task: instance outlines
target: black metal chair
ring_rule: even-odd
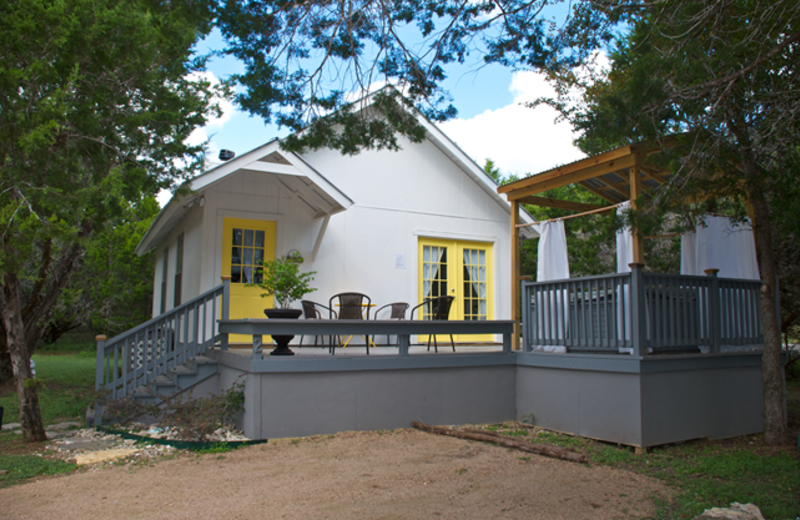
[[[329,310],[331,319],[369,319],[371,301],[370,297],[362,293],[352,292],[338,293],[329,299]],[[367,354],[369,354],[369,335],[365,336],[365,343],[367,350]],[[335,354],[335,346],[331,337],[331,354]],[[338,305],[338,315],[332,308]]]
[[[452,304],[455,299],[453,296],[442,296],[438,297],[425,299],[423,302],[412,308],[410,316],[413,321],[414,315],[414,311],[422,307],[429,306],[430,310],[428,313],[431,320],[440,320],[445,321],[449,320],[449,315]],[[428,342],[428,351],[430,350],[431,338],[433,338],[435,352],[438,352],[438,348],[436,335],[429,335]],[[450,334],[451,344],[454,353],[456,351],[452,334]]]
[[[390,308],[390,315],[381,319],[404,320],[406,311],[409,307],[409,304],[404,302],[395,302],[382,306],[375,311],[373,319],[378,320],[379,319],[379,313],[384,309]],[[390,335],[387,333],[387,345],[391,344],[389,340]]]
[[[301,300],[301,304],[303,309],[303,314],[305,319],[324,319],[321,310],[327,310],[329,317],[331,314],[336,315],[335,311],[332,311],[330,308],[319,303],[308,300]],[[317,347],[320,336],[315,335],[314,346]],[[304,336],[302,334],[300,340],[298,347],[302,347],[302,344]],[[322,345],[324,347],[324,341]]]

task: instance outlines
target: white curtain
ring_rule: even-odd
[[[681,260],[680,271],[682,275],[703,275],[703,271],[697,272],[696,243],[696,233],[692,231],[681,234]]]
[[[538,282],[569,279],[570,273],[564,221],[558,220],[538,223],[535,227],[540,236],[538,246],[537,277]],[[556,314],[555,319],[557,329],[554,333],[559,340],[565,338],[568,325],[568,293],[559,291],[555,293],[538,294],[537,306],[539,310],[537,316],[540,339],[544,337],[544,332],[551,322],[550,310],[555,309]],[[566,353],[566,347],[561,346],[544,345],[535,349],[550,352]]]
[[[628,285],[620,285],[617,290],[617,336],[625,340],[630,340],[631,336],[631,315],[630,308],[631,304],[630,289]],[[632,272],[629,264],[633,263],[633,241],[632,232],[630,226],[625,226],[616,232],[617,273],[625,273]],[[625,201],[618,206],[617,210],[618,214],[623,214],[630,210],[630,201]],[[623,347],[618,350],[621,352],[632,353],[632,348],[627,348]]]
[[[682,237],[681,274],[694,275],[703,275],[706,269],[715,268],[719,269],[718,277],[754,280],[760,279],[756,255],[755,244],[751,226],[748,221],[737,225],[732,224],[729,218],[712,216],[704,216],[705,226],[698,224],[694,233],[687,233]]]
[[[540,236],[538,246],[537,281],[544,281],[568,279],[570,277],[569,270],[569,264],[564,222],[559,220],[539,223],[534,226]]]
[[[625,273],[631,271],[629,264],[633,262],[633,245],[631,227],[625,226],[616,232],[617,267],[617,273]],[[625,201],[619,205],[617,210],[618,214],[622,214],[630,209],[630,201]]]

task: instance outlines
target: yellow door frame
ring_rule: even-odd
[[[246,287],[255,279],[258,260],[263,253],[263,260],[275,259],[277,222],[271,221],[224,217],[221,256],[221,275],[231,275],[230,319],[257,318],[264,318],[263,310],[273,306],[273,297],[261,298],[262,290],[258,287]],[[252,335],[232,335],[229,339],[230,343],[239,343],[252,344]],[[263,247],[259,247],[258,232],[263,232]],[[237,244],[234,244],[234,230],[237,230]]]
[[[446,261],[446,295],[443,286],[439,286],[439,295],[434,289],[433,294],[437,296],[451,295],[456,298],[451,308],[450,320],[480,319],[493,320],[494,301],[493,278],[493,243],[461,240],[420,237],[418,241],[418,291],[420,303],[426,296],[424,286],[426,272],[424,268],[425,261],[424,250],[426,246],[437,248],[446,248],[447,252]],[[485,313],[480,316],[470,313],[465,313],[465,284],[465,270],[464,249],[485,252],[485,262],[482,266],[484,269],[486,289],[485,302],[486,306]],[[494,340],[493,335],[454,335],[454,341],[459,342],[484,342]],[[437,343],[446,344],[449,340],[449,336],[437,336]],[[480,265],[467,265],[471,272]],[[416,319],[423,319],[422,313],[418,313]],[[432,269],[428,269],[428,275],[432,276]],[[418,341],[426,340],[428,338],[418,338]]]

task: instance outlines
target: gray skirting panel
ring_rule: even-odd
[[[253,439],[305,436],[351,430],[407,428],[414,419],[433,424],[488,423],[532,416],[536,426],[621,444],[646,447],[703,437],[720,438],[762,432],[761,356],[758,352],[699,355],[648,356],[644,357],[577,354],[514,353],[467,354],[409,357],[376,357],[257,360],[225,352],[215,352],[220,364],[220,388],[224,388],[242,374],[246,379],[243,433]]]

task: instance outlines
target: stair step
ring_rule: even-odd
[[[218,372],[218,361],[210,357],[199,355],[171,369],[166,374],[162,374],[151,380],[145,385],[138,387],[130,393],[130,397],[140,403],[152,405],[158,405],[166,398],[170,398],[179,392],[187,390],[198,383]]]

